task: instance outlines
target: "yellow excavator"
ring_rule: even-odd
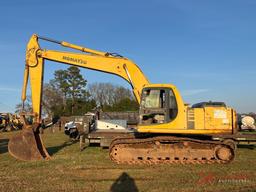
[[[22,114],[24,123],[23,129],[18,135],[14,136],[10,139],[8,147],[11,155],[18,159],[25,160],[37,160],[50,158],[48,153],[42,142],[39,129],[42,123],[41,114],[41,106],[44,66],[44,61],[48,60],[80,67],[112,74],[122,77],[130,84],[136,99],[140,105],[139,114],[139,122],[137,131],[133,136],[126,138],[117,138],[112,141],[109,150],[109,155],[112,161],[117,163],[134,164],[182,163],[199,163],[203,164],[216,163],[227,163],[232,161],[235,155],[236,143],[228,136],[237,133],[236,112],[232,108],[228,107],[222,102],[204,102],[193,105],[192,107],[184,103],[178,90],[173,84],[151,84],[137,65],[132,61],[118,54],[98,51],[76,45],[39,36],[34,34],[27,45],[26,54],[26,59],[22,97],[23,104],[26,99],[26,94],[28,79],[30,80],[32,99],[32,107],[33,111],[29,114]],[[52,50],[40,49],[39,40],[43,40],[58,44],[65,47],[80,51],[83,53],[73,52],[67,52]],[[29,124],[26,120],[25,116],[33,116],[33,123]],[[213,140],[213,136],[218,136],[223,138],[219,141]]]

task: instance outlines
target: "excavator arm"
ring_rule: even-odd
[[[30,79],[32,103],[32,115],[34,120],[32,125],[28,125],[25,119],[25,114],[23,114],[24,124],[22,133],[17,135],[10,140],[9,145],[9,152],[18,159],[25,160],[36,160],[49,157],[49,155],[43,144],[39,134],[39,129],[41,122],[41,105],[43,85],[44,65],[44,61],[47,60],[90,69],[112,74],[119,76],[126,80],[131,86],[136,99],[140,104],[140,99],[142,88],[149,83],[149,82],[138,66],[130,60],[119,55],[111,53],[98,51],[72,44],[62,41],[58,41],[43,37],[34,34],[27,45],[26,56],[26,61],[24,73],[24,79],[22,93],[22,102],[25,103],[28,81]],[[70,52],[65,52],[53,50],[49,50],[41,49],[39,43],[40,39],[59,44],[59,45],[83,52],[84,53]]]
[[[27,46],[26,57],[26,63],[24,75],[24,81],[22,95],[22,101],[24,102],[26,99],[26,93],[29,76],[30,78],[31,89],[32,99],[32,104],[33,112],[37,114],[38,118],[37,122],[40,121],[42,89],[43,83],[44,65],[44,61],[48,60],[71,65],[113,74],[121,77],[127,81],[131,86],[136,99],[140,104],[141,89],[146,85],[150,83],[137,65],[130,60],[119,55],[115,55],[110,53],[97,51],[65,42],[61,42],[38,36],[33,34]],[[52,50],[44,50],[40,48],[38,41],[40,39],[50,41],[72,49],[76,49],[85,53],[65,52],[58,51]]]

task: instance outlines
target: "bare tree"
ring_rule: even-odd
[[[134,99],[133,95],[130,90],[121,86],[110,84],[112,83],[92,83],[94,84],[89,84],[88,89],[88,90],[91,96],[97,103],[97,105],[101,107],[102,108],[107,105],[109,106],[113,106],[115,104],[119,102],[123,99],[127,98],[131,100],[135,100]]]
[[[115,89],[114,93],[114,97],[115,103],[118,102],[120,102],[122,99],[127,98],[131,100],[134,100],[134,96],[131,92],[131,90],[121,86],[116,86]]]
[[[45,84],[43,90],[42,107],[42,109],[43,115],[52,116],[55,109],[59,107],[63,107],[63,96],[62,92],[54,87],[50,84]]]
[[[27,99],[24,103],[24,107],[23,109],[23,105],[22,103],[18,103],[15,108],[15,113],[26,112],[30,112],[32,111],[31,96],[27,96]]]

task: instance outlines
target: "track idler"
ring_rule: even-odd
[[[23,127],[22,131],[12,137],[9,141],[8,145],[8,149],[10,154],[17,159],[27,161],[40,160],[50,158],[50,156],[44,146],[39,133],[39,128],[40,124],[36,123],[29,125],[24,124]]]

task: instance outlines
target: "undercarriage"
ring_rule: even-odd
[[[111,151],[109,152],[111,160],[119,164],[163,164],[161,163],[170,164],[176,163],[181,164],[198,164],[227,163],[231,162],[235,156],[235,149],[232,145],[228,144],[218,141],[195,139],[187,137],[167,136],[157,136],[153,137],[136,138],[134,137],[126,138],[118,138],[113,141],[109,149]]]

